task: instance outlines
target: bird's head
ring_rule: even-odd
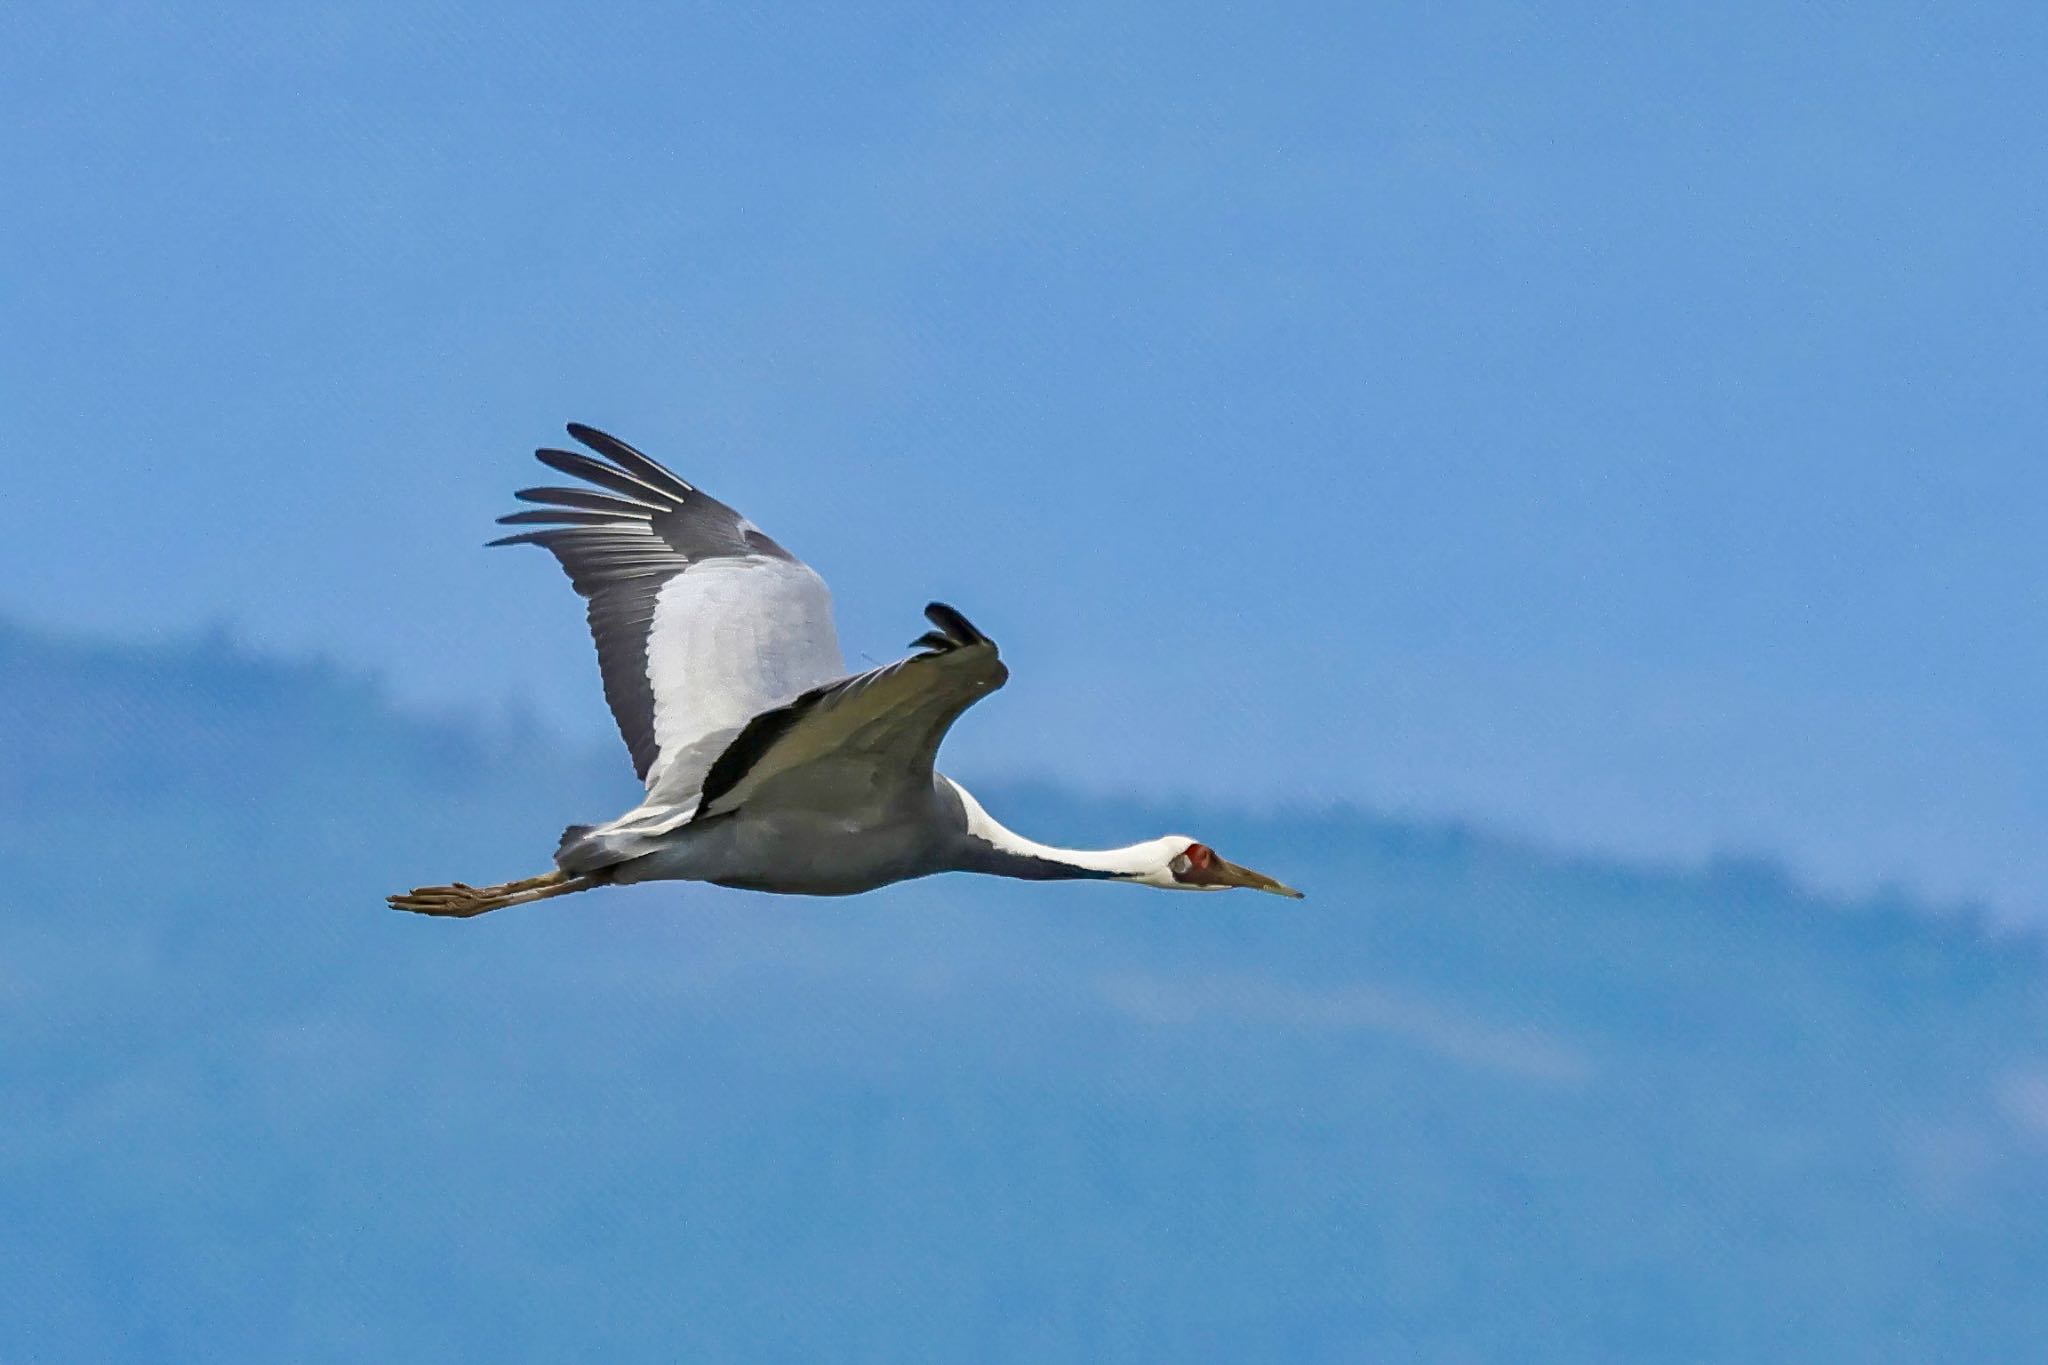
[[[1259,872],[1224,859],[1207,845],[1186,836],[1170,835],[1154,841],[1150,847],[1156,866],[1150,866],[1132,879],[1144,884],[1174,890],[1216,891],[1242,887],[1301,900],[1303,893]]]

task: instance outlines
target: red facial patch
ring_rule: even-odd
[[[1184,854],[1192,870],[1208,870],[1216,859],[1213,851],[1205,845],[1195,842],[1187,848]]]

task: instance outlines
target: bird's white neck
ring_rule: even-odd
[[[1172,836],[1117,848],[1097,850],[1063,848],[1034,841],[1007,828],[992,818],[971,794],[950,779],[942,778],[959,798],[966,818],[965,845],[962,852],[963,870],[1035,880],[1068,879],[1124,879],[1164,885],[1166,863],[1187,841]]]

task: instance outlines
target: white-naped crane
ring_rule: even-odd
[[[609,823],[569,827],[548,873],[499,885],[426,887],[388,898],[392,908],[459,918],[605,885],[681,879],[780,893],[841,896],[939,872],[966,871],[1037,880],[1095,879],[1177,890],[1248,888],[1297,898],[1302,894],[1178,834],[1109,850],[1067,850],[1026,839],[996,822],[966,790],[933,768],[942,737],[966,708],[1003,685],[1008,675],[994,643],[952,607],[932,602],[924,613],[932,625],[903,660],[849,676],[837,642],[829,591],[816,573],[745,518],[621,440],[576,423],[568,433],[595,455],[541,448],[538,460],[587,486],[523,488],[515,496],[536,506],[498,519],[523,529],[491,544],[537,544],[554,554],[587,604],[606,698],[647,792],[641,804]]]

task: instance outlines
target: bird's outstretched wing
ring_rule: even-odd
[[[693,800],[714,760],[755,717],[845,673],[827,588],[817,574],[733,509],[706,495],[630,445],[584,425],[569,424],[568,434],[598,456],[545,448],[535,452],[540,462],[589,486],[523,488],[516,497],[542,506],[498,518],[503,525],[533,526],[491,544],[539,544],[554,554],[587,604],[607,701],[651,800],[680,805]]]
[[[929,791],[937,749],[953,721],[976,701],[1002,686],[1009,676],[994,643],[952,607],[933,602],[925,611],[935,628],[913,643],[918,652],[891,664],[822,685],[752,719],[712,765],[705,778],[695,819],[707,819],[751,801],[781,801],[851,810],[869,802],[889,802],[898,791]]]

